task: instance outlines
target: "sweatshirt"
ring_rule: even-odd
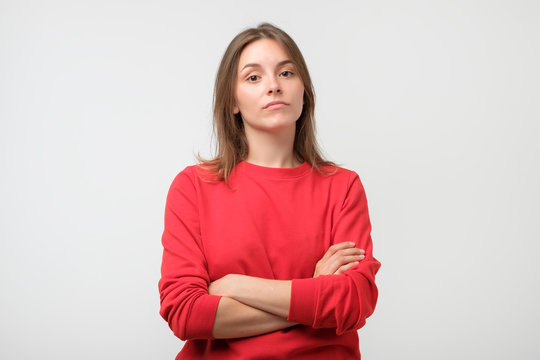
[[[211,173],[199,166],[189,166],[177,175],[170,186],[166,202],[164,230],[162,240],[164,250],[159,284],[160,300],[160,313],[175,335],[186,342],[176,359],[360,359],[360,354],[357,330],[362,327],[375,308],[378,293],[374,278],[381,264],[372,255],[371,229],[365,192],[359,177],[355,172],[336,166],[322,167],[324,175],[316,171],[306,162],[294,168],[268,168],[242,161],[236,165],[229,177],[229,184],[214,180]],[[228,274],[240,274],[276,280],[292,280],[291,298],[288,320],[300,324],[295,326],[261,335],[234,339],[214,339],[212,335],[213,324],[220,297],[208,294],[208,284]],[[356,266],[342,274],[313,277],[315,266],[331,245],[346,241],[356,242],[356,248],[365,249],[365,258]]]

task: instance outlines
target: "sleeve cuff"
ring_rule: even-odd
[[[200,298],[193,307],[190,313],[190,320],[187,325],[186,332],[188,334],[188,338],[193,339],[213,339],[213,326],[217,309],[221,296],[207,295]]]
[[[310,278],[306,279],[292,279],[291,295],[291,299],[288,317],[287,320],[298,323],[310,326],[314,326],[314,323],[318,297],[317,292],[319,283],[316,278]]]

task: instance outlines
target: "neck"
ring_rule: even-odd
[[[290,168],[300,165],[300,161],[298,161],[294,155],[294,148],[295,128],[293,127],[274,132],[259,131],[246,127],[245,130],[248,143],[249,151],[246,161],[253,164],[261,166],[277,168]]]

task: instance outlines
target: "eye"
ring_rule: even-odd
[[[250,75],[246,80],[249,82],[253,82],[257,81],[260,77],[257,75]]]
[[[290,77],[294,75],[295,74],[291,71],[287,70],[280,73],[281,78],[282,77]]]

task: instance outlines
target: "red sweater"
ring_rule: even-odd
[[[236,166],[229,178],[230,188],[223,182],[212,182],[200,167],[189,166],[175,178],[168,193],[165,215],[165,227],[162,239],[164,248],[161,277],[159,284],[161,307],[160,313],[177,337],[187,341],[176,359],[360,359],[357,330],[365,324],[366,318],[373,313],[378,294],[374,278],[381,264],[372,256],[371,228],[364,189],[356,173],[336,166],[334,175],[322,175],[315,171],[306,163],[294,168],[270,168],[254,165],[243,161]],[[262,335],[228,340],[212,339],[213,323],[220,297],[207,294],[208,283],[231,273],[280,280],[292,280],[291,303],[287,319],[300,325]],[[367,252],[365,259],[344,274],[312,277],[316,263],[332,244],[351,240]]]

